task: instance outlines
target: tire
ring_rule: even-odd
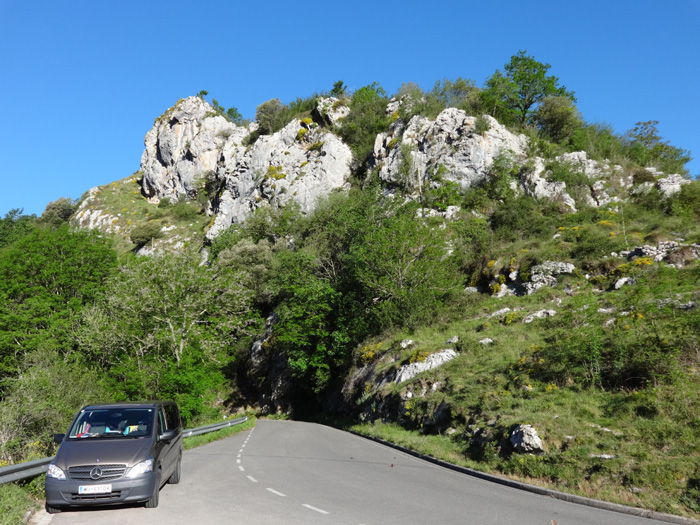
[[[182,459],[181,455],[178,459],[177,464],[175,470],[171,476],[168,480],[169,485],[170,484],[177,484],[180,482],[181,476],[181,463]]]
[[[156,481],[154,488],[154,492],[151,498],[145,502],[145,508],[154,508],[158,507],[159,501],[159,496],[161,476],[161,471],[159,470],[157,474]]]
[[[54,514],[61,513],[63,509],[60,507],[51,506],[47,504],[45,504],[45,508],[46,512],[50,514]]]

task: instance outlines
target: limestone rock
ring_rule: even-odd
[[[535,319],[549,317],[556,315],[557,311],[549,309],[544,310],[540,310],[528,315],[524,318],[522,322],[528,324],[534,321]]]
[[[413,378],[418,374],[425,371],[438,367],[455,358],[457,354],[453,349],[446,349],[430,355],[423,361],[418,361],[402,366],[397,372],[394,380],[395,384],[399,384]]]
[[[664,178],[657,179],[656,187],[663,196],[667,198],[681,191],[682,185],[690,183],[692,181],[678,174],[671,174]]]
[[[525,453],[540,453],[544,451],[542,441],[534,427],[530,425],[525,425],[521,424],[513,430],[510,439],[510,441],[516,452]]]
[[[523,158],[529,141],[524,135],[514,135],[490,116],[484,115],[491,128],[481,134],[476,132],[476,118],[467,115],[463,110],[449,107],[440,113],[434,121],[418,115],[411,119],[402,134],[400,122],[394,123],[389,132],[377,135],[371,164],[379,170],[379,178],[387,183],[409,185],[419,192],[433,182],[439,171],[440,179],[457,183],[461,188],[466,189],[485,179],[493,161],[499,154],[508,153],[517,158]],[[410,162],[411,169],[406,181],[401,168]],[[405,150],[409,151],[410,159],[403,159]]]
[[[352,158],[352,151],[339,138],[322,128],[294,119],[280,131],[272,135],[259,137],[253,146],[248,148],[233,140],[228,141],[223,148],[216,178],[223,182],[223,189],[214,208],[215,216],[214,223],[207,233],[207,238],[212,238],[232,224],[242,222],[257,208],[263,206],[283,206],[292,201],[298,203],[302,212],[307,213],[313,210],[319,198],[345,186],[350,175]]]
[[[351,112],[346,99],[340,99],[333,97],[323,97],[318,99],[316,107],[314,111],[317,117],[324,120],[329,125],[340,125],[343,118],[344,118]]]
[[[144,195],[156,202],[163,198],[177,200],[180,196],[193,197],[197,190],[198,178],[205,173],[215,171],[221,150],[225,142],[232,136],[237,136],[241,139],[249,133],[245,128],[234,125],[221,116],[214,116],[214,108],[204,100],[198,97],[190,97],[179,101],[155,122],[154,126],[145,136],[145,149],[141,161],[141,170],[143,174],[142,188]]]
[[[543,286],[555,286],[557,281],[556,276],[560,274],[570,274],[574,272],[575,266],[570,263],[551,261],[545,261],[544,263],[531,267],[530,282],[524,284],[526,294],[530,295]]]

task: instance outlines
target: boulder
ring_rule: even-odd
[[[540,310],[531,314],[530,314],[523,318],[523,323],[528,324],[532,322],[536,319],[549,317],[554,316],[558,313],[554,310],[548,309],[543,309],[545,310]]]
[[[544,451],[542,441],[534,427],[530,425],[525,425],[521,424],[516,427],[511,434],[510,441],[516,452],[523,453],[540,453]]]

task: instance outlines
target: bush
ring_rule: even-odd
[[[561,144],[567,143],[576,130],[580,128],[582,124],[581,116],[576,107],[569,98],[561,96],[557,96],[544,99],[535,114],[534,120],[542,135],[547,138]]]
[[[130,234],[130,241],[138,247],[140,247],[154,239],[160,238],[162,236],[160,223],[152,222],[147,222],[138,224],[133,227]]]
[[[389,119],[386,114],[386,107],[388,102],[384,89],[376,82],[355,91],[350,103],[350,112],[343,120],[342,127],[338,130],[338,134],[352,149],[357,164],[364,164],[372,152],[377,134],[387,131],[389,126]]]

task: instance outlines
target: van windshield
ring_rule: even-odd
[[[89,410],[82,410],[68,434],[69,438],[78,439],[102,437],[112,437],[116,438],[139,437],[150,435],[153,427],[154,412],[153,408],[101,408]]]

